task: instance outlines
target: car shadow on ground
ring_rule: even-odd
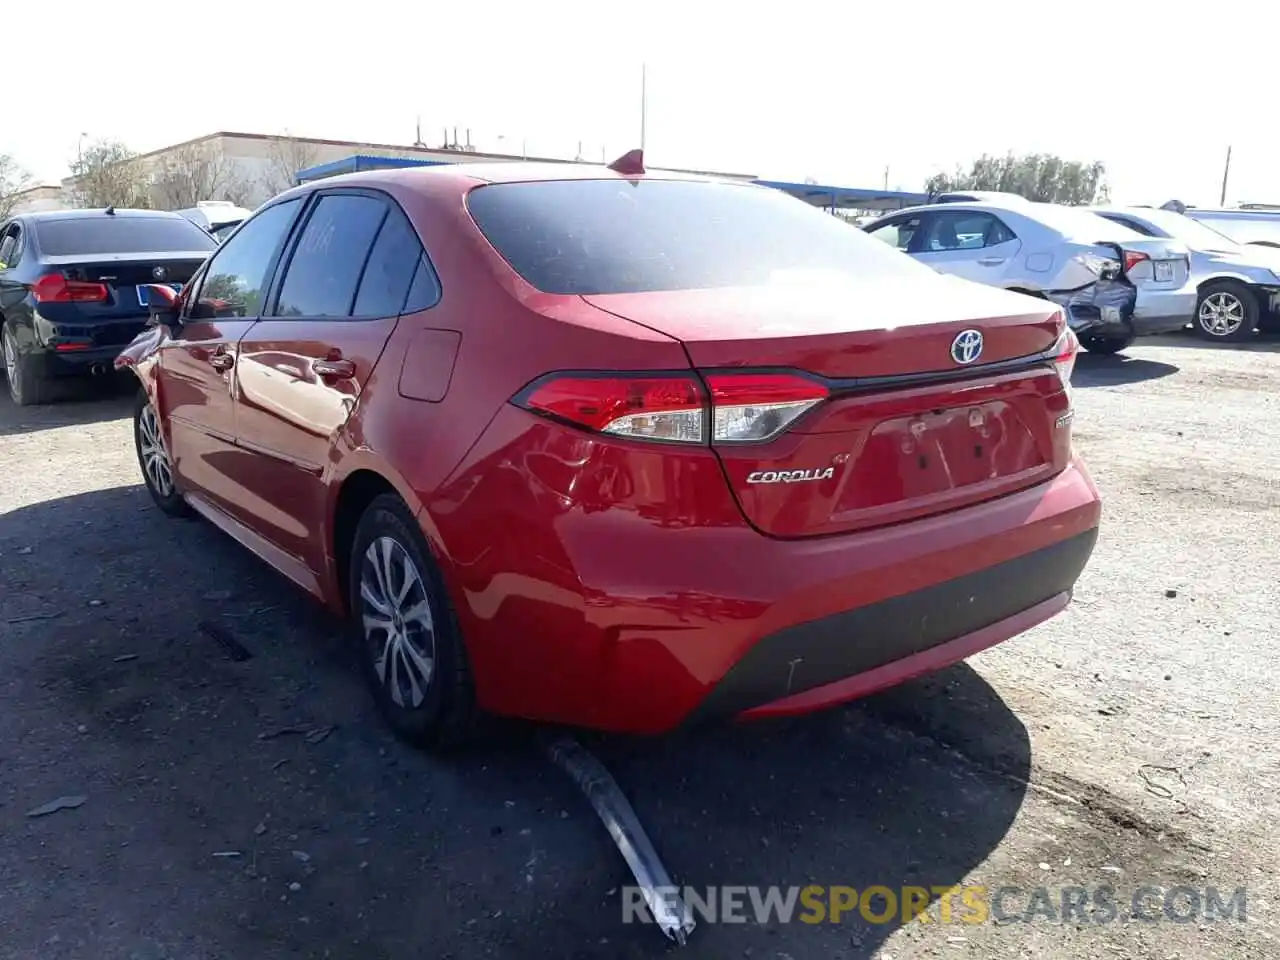
[[[118,375],[94,379],[70,380],[60,385],[58,398],[52,403],[26,407],[15,406],[9,396],[0,369],[0,436],[9,436],[68,426],[81,425],[118,419],[133,415],[132,402],[137,390],[137,382],[132,376]]]
[[[1158,379],[1178,372],[1179,367],[1167,363],[1130,356],[1125,353],[1113,355],[1099,355],[1081,351],[1077,358],[1071,380],[1073,387],[1084,388],[1133,384]]]
[[[276,957],[653,957],[668,953],[656,927],[622,924],[626,865],[577,788],[533,749],[528,728],[515,727],[466,757],[435,759],[393,741],[368,706],[341,629],[315,605],[206,522],[164,519],[137,486],[92,492],[21,508],[0,516],[0,694],[10,718],[0,745],[0,883],[14,892],[7,904],[16,953],[43,957],[189,955]],[[896,902],[868,901],[874,923],[855,910],[837,922],[756,923],[748,896],[745,923],[701,923],[683,954],[692,957],[871,958],[902,920],[901,887],[950,888],[982,863],[1009,830],[1024,800],[1031,750],[1026,729],[975,671],[963,665],[850,706],[810,717],[687,731],[659,739],[582,735],[626,791],[677,883],[704,890],[713,885],[888,887]],[[24,812],[65,794],[85,796],[84,806],[31,820]]]

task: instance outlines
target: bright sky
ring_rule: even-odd
[[[76,27],[60,28],[41,5],[7,2],[0,21],[8,77],[24,77],[20,108],[0,128],[0,145],[44,181],[63,177],[81,135],[118,137],[141,152],[221,129],[397,143],[411,143],[419,115],[425,141],[437,144],[446,125],[485,150],[561,156],[612,157],[640,143],[640,64],[648,64],[646,156],[651,165],[681,166],[850,186],[883,186],[919,189],[930,174],[989,152],[1046,152],[1107,163],[1114,199],[1123,202],[1217,204],[1227,144],[1234,146],[1228,201],[1280,202],[1280,166],[1275,161],[1276,64],[1260,52],[1280,31],[1280,5],[1223,0],[1214,3],[1071,5],[1034,0],[972,4],[901,0],[858,5],[806,0],[767,4],[713,0],[543,0],[476,4],[382,0],[303,5],[282,0],[116,0]]]

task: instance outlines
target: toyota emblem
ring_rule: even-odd
[[[962,332],[956,336],[951,345],[951,356],[956,363],[962,365],[970,364],[978,360],[982,353],[984,344],[983,334],[979,330],[969,329]]]
[[[152,275],[155,280],[164,280],[167,274],[166,268],[163,266],[155,266],[152,270]]]

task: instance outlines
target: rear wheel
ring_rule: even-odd
[[[18,406],[38,405],[49,402],[53,396],[52,385],[36,368],[29,357],[20,356],[11,330],[6,325],[0,333],[0,351],[3,357],[4,370],[10,396],[14,404]]]
[[[348,566],[348,605],[354,624],[362,673],[383,716],[398,736],[418,746],[441,749],[458,746],[470,738],[476,726],[475,698],[469,663],[453,608],[416,519],[395,494],[382,494],[373,500],[357,525]]]
[[[1250,339],[1258,326],[1259,312],[1257,297],[1246,285],[1233,281],[1220,281],[1205,285],[1201,290],[1196,309],[1195,330],[1200,337],[1213,341],[1237,342]]]
[[[1109,355],[1117,353],[1126,349],[1133,344],[1136,336],[1133,332],[1118,334],[1101,335],[1084,332],[1078,338],[1081,346],[1089,352],[1102,355]]]
[[[146,487],[158,507],[169,516],[180,517],[190,515],[190,508],[177,489],[174,481],[171,461],[164,442],[158,415],[145,391],[140,390],[135,406],[134,423],[135,448]]]

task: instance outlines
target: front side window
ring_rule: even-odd
[[[1012,232],[998,219],[990,214],[981,212],[936,213],[932,218],[920,252],[938,252],[972,250],[993,246],[1014,239]]]
[[[877,226],[867,232],[870,236],[904,252],[909,249],[913,238],[919,229],[921,221],[921,217],[915,216]]]
[[[261,313],[271,268],[283,246],[301,203],[301,199],[293,199],[264,209],[244,223],[236,234],[220,247],[206,268],[202,285],[198,293],[199,301],[191,307],[194,314],[201,316],[206,309],[218,317],[258,317]]]
[[[932,273],[929,269],[882,246],[859,229],[783,193],[766,187],[718,182],[621,178],[484,184],[472,190],[466,200],[473,221],[511,267],[530,285],[547,293],[585,295],[743,286],[765,286],[802,276],[831,275],[859,278]]]
[[[364,195],[332,194],[322,196],[311,212],[288,262],[273,315],[280,317],[342,318],[351,317],[361,275],[389,208],[382,200]],[[391,315],[400,313],[398,304]],[[407,291],[407,278],[401,291]]]

